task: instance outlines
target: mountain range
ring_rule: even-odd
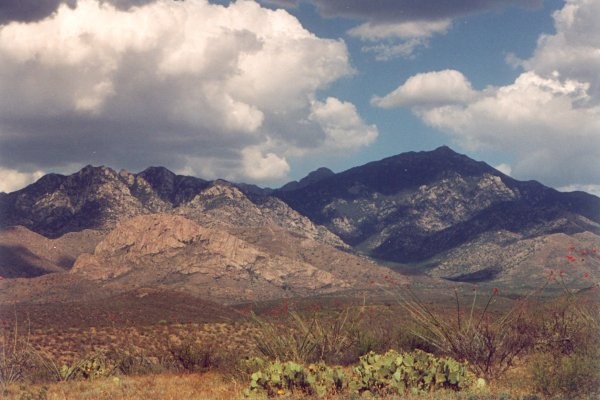
[[[432,284],[447,282],[489,282],[508,286],[540,284],[552,269],[570,269],[572,276],[600,278],[596,249],[600,247],[600,198],[583,192],[563,193],[533,181],[517,181],[486,164],[457,153],[445,146],[431,151],[405,153],[337,173],[321,167],[299,181],[290,182],[278,189],[177,175],[163,167],[151,167],[137,174],[104,167],[88,166],[69,176],[50,174],[16,192],[0,194],[0,277],[0,300],[36,298],[42,300],[66,298],[78,284],[82,296],[94,297],[126,291],[177,290],[224,303],[367,289],[392,273],[402,282],[421,278]]]

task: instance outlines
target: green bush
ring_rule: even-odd
[[[250,361],[261,368],[251,375],[249,388],[244,392],[248,396],[265,393],[269,396],[283,395],[292,392],[301,392],[308,395],[322,397],[329,394],[341,391],[347,384],[346,378],[343,371],[340,367],[330,367],[323,363],[311,364],[307,366],[290,361],[284,362],[275,361],[269,362],[265,362],[259,359],[254,359]]]
[[[428,353],[418,350],[408,353],[401,353],[391,350],[382,355],[373,353],[372,352],[361,357],[359,363],[354,369],[354,378],[350,385],[351,389],[361,393],[366,391],[377,394],[401,394],[407,391],[414,393],[428,392],[437,389],[447,388],[457,390],[463,389],[471,384],[471,379],[467,371],[467,366],[451,358],[438,358]]]
[[[258,358],[249,359],[244,362],[247,371],[251,371],[249,388],[245,391],[245,395],[264,394],[270,396],[285,395],[295,391],[322,397],[328,394],[337,393],[347,390],[352,394],[362,395],[366,392],[376,395],[380,395],[429,392],[438,389],[460,390],[472,385],[472,376],[468,374],[466,365],[450,358],[437,358],[431,354],[419,350],[408,353],[399,353],[392,350],[382,355],[371,352],[361,357],[358,364],[352,369],[352,374],[348,377],[341,367],[331,367],[323,363],[305,365],[291,361],[268,361]]]
[[[85,358],[77,361],[70,365],[62,365],[59,370],[60,376],[62,381],[83,379],[84,380],[93,380],[97,378],[110,376],[115,374],[117,371],[116,365],[103,354],[97,353]]]

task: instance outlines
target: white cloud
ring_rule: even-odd
[[[263,154],[259,148],[247,147],[242,152],[243,156],[244,176],[259,181],[264,181],[281,178],[286,176],[290,169],[289,165],[285,159],[277,156],[276,154],[272,153]]]
[[[595,59],[600,56],[600,25],[591,22],[589,15],[600,15],[597,1],[571,0],[555,15],[557,34],[542,37],[532,58],[521,63],[527,69],[511,84],[499,87],[489,87],[480,91],[472,91],[470,83],[460,73],[444,71],[413,76],[393,92],[381,98],[374,98],[373,103],[381,107],[407,106],[427,124],[451,135],[459,144],[470,150],[495,149],[513,153],[516,158],[511,173],[516,178],[537,179],[553,186],[597,184],[600,180],[600,93],[597,89],[600,81],[600,66]],[[589,73],[592,68],[596,74]],[[450,75],[456,79],[447,79]]]
[[[500,164],[493,167],[506,175],[511,176],[512,171],[512,167],[509,164],[503,163]]]
[[[0,174],[2,178],[0,181],[0,192],[11,192],[22,188],[29,184],[33,183],[44,175],[44,172],[38,171],[30,172],[26,173],[11,169],[0,168]]]
[[[450,70],[445,70],[418,74],[411,77],[394,91],[383,97],[373,97],[372,104],[384,108],[389,108],[401,106],[420,106],[442,104],[466,103],[472,100],[476,97],[476,93],[472,88],[470,83],[460,71]]]
[[[600,184],[592,184],[582,185],[572,184],[574,185],[570,185],[559,187],[558,189],[559,191],[564,192],[583,191],[596,196],[600,197]]]
[[[375,41],[394,38],[399,39],[422,38],[427,38],[439,33],[446,33],[452,23],[450,19],[444,19],[435,21],[411,21],[395,23],[376,23],[368,22],[353,28],[348,31],[348,35],[364,40]]]
[[[378,137],[378,128],[374,125],[368,125],[364,123],[353,104],[341,101],[332,97],[328,97],[325,102],[314,101],[311,108],[311,112],[309,119],[317,123],[323,130],[326,134],[326,146],[332,149],[352,149],[367,145],[373,142]]]
[[[600,15],[600,3],[596,0],[568,0],[563,8],[555,12],[554,16],[556,33],[549,35],[543,35],[539,38],[537,48],[531,58],[524,61],[524,68],[532,70],[544,76],[552,75],[556,72],[565,77],[590,84],[589,93],[596,105],[600,103],[600,55],[600,26],[598,22]]]
[[[322,147],[356,148],[371,141],[355,139],[351,131],[347,140],[332,140],[332,132],[348,130],[347,121],[330,121],[326,126],[311,120],[316,94],[338,79],[353,73],[344,41],[319,38],[304,28],[296,18],[282,10],[269,10],[252,1],[240,0],[225,7],[202,0],[180,2],[160,0],[130,8],[118,9],[109,3],[96,0],[79,0],[75,9],[63,4],[55,13],[37,22],[0,25],[0,162],[15,168],[20,163],[35,163],[42,168],[75,163],[101,163],[134,170],[152,164],[162,164],[177,170],[192,168],[197,174],[210,169],[218,176],[282,177],[287,156],[321,151]],[[261,160],[257,169],[248,169],[250,160]],[[352,103],[343,103],[347,109],[354,109],[356,120],[361,121]]]
[[[371,42],[375,42],[375,44],[364,46],[363,51],[375,53],[377,59],[381,61],[389,60],[398,57],[410,57],[418,47],[427,46],[431,37],[436,34],[445,34],[453,22],[449,19],[442,19],[431,21],[419,21],[415,20],[411,21],[391,23],[370,22],[364,23],[349,30],[348,33],[351,37],[356,37],[363,41]]]
[[[430,38],[436,35],[444,34],[449,30],[453,20],[463,17],[511,7],[517,7],[527,9],[539,8],[544,0],[452,0],[430,0],[426,1],[404,0],[379,0],[370,2],[365,0],[304,0],[304,2],[314,4],[321,15],[327,17],[336,17],[362,21],[367,21],[347,31],[349,35],[369,43],[361,49],[365,52],[374,53],[377,60],[384,61],[399,57],[412,58],[417,49],[428,46]],[[290,8],[295,7],[303,1],[297,0],[261,0],[264,2]]]

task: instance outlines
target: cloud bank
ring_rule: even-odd
[[[372,103],[380,107],[410,107],[427,125],[437,128],[451,136],[462,146],[471,150],[488,149],[499,150],[514,154],[515,164],[502,166],[513,176],[520,179],[535,177],[545,183],[558,187],[569,185],[568,189],[579,187],[589,190],[600,182],[600,73],[600,26],[595,21],[600,12],[600,3],[593,0],[570,0],[554,16],[556,33],[542,36],[532,57],[521,62],[524,70],[512,84],[475,91],[466,77],[458,71],[450,70],[417,74],[385,96],[372,98]]]
[[[218,177],[265,182],[284,178],[290,169],[288,159],[305,154],[353,150],[371,143],[377,136],[377,128],[364,122],[352,104],[335,98],[320,101],[316,93],[336,80],[353,74],[346,46],[342,41],[320,38],[305,29],[296,18],[282,10],[269,10],[252,1],[239,1],[226,7],[199,0],[182,2],[159,0],[153,2],[78,0],[76,7],[63,3],[52,13],[36,22],[24,23],[14,21],[0,26],[0,129],[0,167],[18,170],[59,169],[68,165],[105,163],[135,170],[155,163],[207,178]]]

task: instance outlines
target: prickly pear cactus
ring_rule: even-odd
[[[60,379],[65,380],[81,379],[92,380],[101,377],[105,377],[114,374],[116,367],[111,363],[103,355],[97,354],[88,358],[80,360],[71,365],[64,365],[59,369]]]
[[[382,355],[371,352],[361,357],[358,364],[353,370],[355,375],[350,384],[350,389],[355,392],[363,392],[367,391],[379,394],[400,394],[409,391],[413,393],[427,392],[440,388],[448,388],[459,390],[469,385],[470,381],[466,365],[450,358],[438,358],[428,353],[418,350],[408,353],[401,353],[391,350]]]
[[[252,396],[258,394],[266,394],[269,396],[276,396],[288,394],[295,391],[318,397],[322,397],[330,393],[340,391],[346,386],[346,380],[343,371],[338,367],[331,367],[322,363],[305,366],[291,361],[285,362],[274,361],[272,362],[263,362],[261,369],[252,373],[249,387],[245,392],[246,396]],[[254,364],[262,364],[255,361]]]

